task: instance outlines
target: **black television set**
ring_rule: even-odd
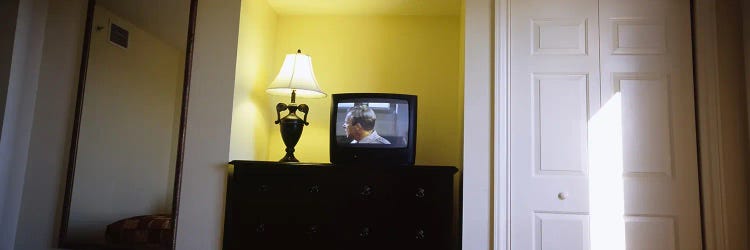
[[[387,164],[388,165],[414,165],[416,149],[417,111],[417,96],[413,95],[376,93],[346,93],[332,95],[332,101],[330,135],[330,159],[332,163],[342,165],[353,165],[362,166]]]

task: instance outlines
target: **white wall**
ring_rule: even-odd
[[[0,128],[2,128],[6,101],[8,84],[10,83],[10,75],[11,63],[15,34],[18,12],[19,0],[0,1],[0,16],[8,17],[0,20]],[[6,222],[13,214],[6,214],[6,207],[12,204],[6,201],[6,196],[10,195],[9,177],[10,171],[8,165],[0,165],[0,184],[0,201],[4,201],[0,208],[0,249],[4,249],[5,246],[12,245],[12,241],[15,231],[15,225]],[[11,206],[17,206],[19,202],[15,201]],[[2,140],[2,135],[0,132],[0,140]]]
[[[230,128],[240,4],[240,0],[223,0],[209,1],[203,0],[199,5],[188,120],[183,175],[180,216],[177,239],[177,249],[219,249],[221,237],[226,171],[223,165],[228,160]],[[49,1],[49,13],[47,19],[46,37],[55,37],[44,42],[41,71],[39,75],[40,82],[29,151],[29,159],[15,246],[20,250],[52,249],[56,241],[66,170],[66,159],[71,128],[81,43],[85,18],[85,0],[70,0],[66,1]]]
[[[42,49],[42,41],[44,37],[45,17],[47,10],[47,0],[22,0],[15,3],[4,3],[0,6],[11,8],[16,4],[17,16],[12,13],[9,17],[18,17],[14,23],[15,29],[12,33],[6,28],[3,49],[0,70],[8,73],[0,73],[1,88],[7,88],[0,92],[0,99],[3,103],[0,107],[4,108],[2,128],[0,136],[0,202],[0,249],[9,249],[14,243],[19,214],[21,210],[22,194],[30,143],[34,104],[36,96]],[[13,46],[11,54],[6,53],[8,44]],[[3,10],[4,14],[9,14],[16,10]],[[6,39],[13,39],[12,43]]]
[[[169,177],[175,161],[172,151],[179,108],[178,95],[181,88],[184,59],[183,52],[100,5],[95,10],[94,27],[108,27],[110,21],[129,31],[130,39],[128,49],[110,43],[108,29],[96,30],[92,33],[84,99],[68,230],[68,239],[72,242],[104,242],[104,231],[107,225],[121,219],[141,215],[170,213],[172,196],[169,188],[173,182]]]
[[[28,250],[51,249],[56,243],[62,198],[64,193],[67,155],[71,130],[81,46],[85,19],[86,0],[75,0],[57,1],[50,1],[46,21],[46,29],[42,28],[45,38],[43,49],[36,103],[33,113],[34,115],[25,180],[15,246],[17,250]]]
[[[201,0],[198,9],[194,56],[189,104],[184,161],[177,233],[177,250],[209,250],[220,249],[223,230],[223,221],[226,179],[227,174],[225,165],[229,156],[230,129],[232,118],[233,95],[235,80],[235,68],[241,4],[239,0]]]
[[[229,134],[230,128],[240,0],[223,0],[219,1],[203,1],[199,4],[194,61],[186,146],[181,205],[177,242],[178,249],[219,249],[221,234],[226,171],[223,165],[228,159]],[[49,1],[49,12],[47,18],[47,29],[41,28],[33,29],[44,31],[48,39],[44,44],[37,102],[34,114],[26,177],[16,238],[15,249],[24,250],[52,249],[56,243],[66,170],[66,160],[72,121],[81,44],[85,18],[86,0],[69,0],[65,1]],[[18,196],[22,192],[12,192]]]
[[[494,149],[492,120],[492,116],[484,115],[493,107],[494,61],[493,50],[494,36],[493,27],[494,17],[493,0],[466,0],[464,17],[465,29],[464,103],[463,148],[463,210],[462,241],[463,249],[480,250],[487,250],[492,249],[492,186],[492,162]]]

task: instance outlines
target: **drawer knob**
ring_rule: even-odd
[[[424,198],[425,196],[425,189],[421,188],[417,188],[417,191],[415,195],[418,198]]]
[[[359,235],[363,239],[368,237],[370,232],[370,228],[368,227],[363,227]]]
[[[306,233],[310,238],[318,233],[319,233],[319,229],[318,225],[310,225],[307,229]]]
[[[568,193],[566,192],[559,192],[557,196],[559,200],[566,200],[568,197]]]
[[[258,190],[261,192],[267,192],[271,190],[271,186],[269,185],[263,184],[259,186]]]
[[[424,230],[420,229],[419,228],[416,232],[416,237],[414,237],[418,240],[423,240],[425,238],[425,234]]]
[[[314,185],[313,185],[309,187],[308,188],[308,192],[311,193],[319,193],[320,191],[320,186],[316,184]]]
[[[263,224],[259,224],[256,228],[256,232],[261,233],[265,232],[265,225]]]
[[[374,192],[372,187],[368,185],[365,185],[360,193],[360,194],[364,200],[370,197],[373,193]]]

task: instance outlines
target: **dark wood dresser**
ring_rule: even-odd
[[[233,161],[229,167],[229,176],[226,201],[223,249],[231,250],[239,249],[278,250],[319,249],[363,250],[368,249],[451,250],[460,248],[458,240],[454,235],[457,229],[453,208],[453,179],[457,169],[453,167],[427,166],[388,166],[372,167],[340,166],[328,164],[311,164],[246,161]]]

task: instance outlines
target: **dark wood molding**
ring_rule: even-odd
[[[85,95],[86,80],[89,57],[92,30],[96,0],[88,0],[87,12],[78,81],[78,87],[76,95],[76,101],[71,142],[68,157],[68,167],[65,181],[66,185],[62,209],[62,219],[60,225],[57,244],[57,248],[66,248],[75,247],[71,243],[66,241],[75,172],[82,113],[82,108]],[[175,169],[174,184],[172,207],[172,227],[173,239],[171,249],[176,249],[177,227],[179,208],[182,167],[183,168],[184,148],[191,77],[193,52],[195,36],[198,0],[191,0],[189,18],[186,49],[185,54],[184,76],[180,115],[180,121]]]
[[[188,112],[192,65],[195,35],[195,30],[197,18],[197,14],[198,0],[191,0],[189,23],[185,56],[184,77],[179,133],[178,138],[178,144],[176,160],[174,186],[173,190],[174,194],[172,202],[172,213],[173,217],[172,224],[172,249],[176,250],[177,229],[179,214],[179,207],[183,164]]]
[[[76,95],[76,102],[71,143],[69,150],[68,161],[68,168],[65,181],[66,185],[62,210],[62,219],[60,225],[58,237],[58,247],[62,248],[67,247],[66,242],[67,231],[74,180],[80,128],[81,122],[82,111],[89,56],[89,52],[96,0],[89,0],[88,2],[83,44],[82,47],[82,54],[79,71],[78,82],[78,87]]]

